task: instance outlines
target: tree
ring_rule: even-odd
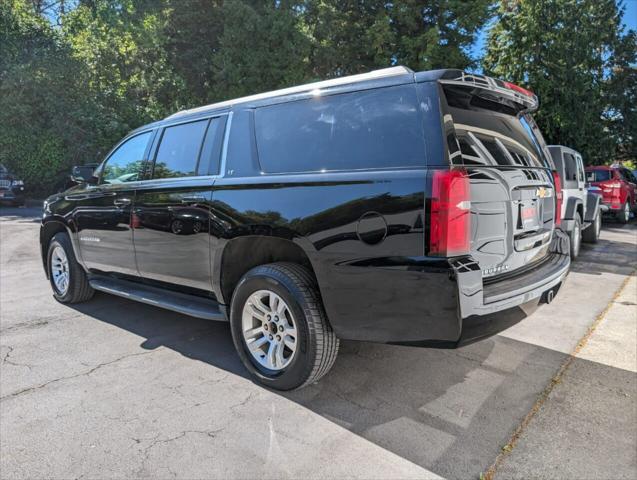
[[[438,68],[469,68],[474,62],[468,52],[478,31],[491,15],[491,0],[476,0],[469,2],[458,0],[434,0],[427,2],[412,0],[398,0],[391,2],[376,0],[365,1],[351,0],[306,0],[303,7],[305,27],[312,39],[312,52],[310,60],[314,75],[322,78],[362,72],[371,69],[398,64],[407,66],[417,71]]]
[[[568,145],[580,151],[587,163],[608,163],[615,153],[617,137],[611,130],[613,116],[625,114],[629,109],[616,104],[622,95],[611,94],[620,61],[619,45],[623,44],[624,51],[634,51],[634,34],[623,35],[621,24],[622,12],[613,0],[555,0],[548,2],[541,0],[502,0],[497,15],[497,21],[489,32],[487,53],[484,62],[486,73],[527,86],[537,94],[540,100],[540,109],[535,115],[539,125],[549,143]],[[630,55],[624,55],[624,63]]]
[[[72,163],[81,163],[94,149],[95,137],[92,130],[95,124],[92,113],[94,106],[82,89],[85,72],[82,64],[74,60],[69,49],[64,44],[57,30],[38,14],[30,3],[22,0],[10,0],[0,3],[0,126],[0,161],[25,179],[30,193],[38,193],[52,190],[64,171],[69,173]]]

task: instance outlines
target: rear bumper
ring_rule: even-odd
[[[613,213],[618,212],[623,208],[623,204],[619,202],[605,202],[600,204],[601,211],[604,213]]]
[[[505,278],[494,283],[483,283],[481,266],[469,256],[450,259],[412,258],[408,265],[398,265],[397,259],[386,266],[376,265],[372,268],[358,268],[354,270],[349,266],[347,284],[339,285],[335,280],[331,286],[343,290],[349,286],[348,296],[338,305],[333,305],[330,290],[322,288],[330,320],[335,331],[340,338],[425,347],[456,348],[496,334],[527,317],[541,303],[556,294],[569,271],[568,236],[563,232],[555,230],[549,254],[541,263],[523,273]],[[367,307],[365,316],[358,315],[360,304]],[[353,287],[352,277],[360,275]],[[375,282],[367,281],[373,277]]]

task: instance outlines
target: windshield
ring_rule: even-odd
[[[588,182],[600,182],[609,180],[612,178],[612,174],[611,170],[603,170],[591,170],[586,172],[586,177]]]

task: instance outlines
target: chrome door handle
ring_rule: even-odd
[[[131,204],[132,202],[133,201],[129,198],[124,198],[126,197],[122,198],[118,198],[114,200],[114,205],[119,206],[126,206]]]

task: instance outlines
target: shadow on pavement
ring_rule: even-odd
[[[9,207],[0,205],[0,222],[9,220],[16,221],[20,223],[29,222],[40,222],[42,215],[42,207]]]
[[[474,478],[489,467],[520,422],[530,410],[568,355],[535,345],[499,336],[456,350],[437,350],[344,341],[333,370],[317,384],[298,391],[279,394],[381,447],[440,475],[450,478]],[[149,350],[166,347],[188,358],[202,362],[246,378],[247,374],[236,355],[227,323],[200,320],[104,294],[98,293],[91,302],[71,306],[76,310],[96,319],[128,331],[144,339],[141,346]],[[586,429],[588,418],[582,417],[581,422],[567,428],[563,427],[541,445],[536,446],[538,458],[561,446],[562,440],[585,454],[572,469],[585,471],[591,478],[612,470],[612,462],[631,466],[629,447],[636,441],[629,433],[616,440],[592,441]],[[611,241],[603,238],[593,251],[584,250],[581,261],[573,263],[573,270],[591,273],[633,271],[635,260],[634,245],[612,241],[613,253],[608,253]],[[573,363],[592,373],[582,382],[611,379],[614,387],[629,389],[628,400],[634,397],[635,373],[577,359]],[[636,421],[634,410],[627,419],[624,407],[605,409],[602,401],[610,395],[595,384],[600,398],[594,422],[616,430],[622,421],[629,425]],[[577,438],[558,439],[559,432],[579,431]],[[569,471],[556,464],[548,474]],[[567,462],[579,457],[565,455]]]
[[[412,462],[441,475],[453,478],[473,477],[487,468],[517,424],[526,414],[567,355],[502,337],[495,337],[457,350],[437,350],[343,341],[334,369],[318,383],[302,390],[279,394],[380,446]],[[163,346],[194,360],[201,361],[237,375],[248,377],[235,352],[228,324],[195,319],[134,302],[98,293],[91,302],[72,306],[77,310],[94,318],[126,330],[145,339],[141,345],[145,350]]]

